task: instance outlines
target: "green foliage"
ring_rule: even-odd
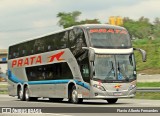
[[[80,21],[80,24],[100,24],[100,21],[97,19],[88,19]]]
[[[65,28],[75,25],[80,24],[76,21],[78,20],[78,16],[82,13],[78,11],[74,11],[69,13],[63,12],[61,12],[57,14],[57,17],[60,18],[59,22],[58,22],[61,27],[62,25],[64,29]]]
[[[153,92],[137,92],[136,95],[136,97],[134,98],[139,99],[149,99],[156,100],[160,100],[160,93],[158,92],[159,93]]]
[[[160,37],[160,20],[157,16],[157,18],[155,18],[153,29],[153,36],[156,37]]]
[[[137,40],[133,41],[133,47],[138,48],[144,49],[147,53],[147,62],[142,62],[142,58],[141,54],[137,51],[135,51],[135,55],[137,68],[138,71],[143,71],[141,72],[145,71],[143,72],[149,74],[159,73],[160,75],[160,62],[158,62],[158,59],[160,59],[160,39],[151,40],[147,39],[143,39],[141,40]]]
[[[137,21],[135,21],[133,20],[128,18],[124,18],[124,22],[123,26],[130,32],[131,36],[132,36],[139,39],[144,38],[149,38],[147,37],[151,36],[152,32],[152,26],[150,22],[149,23],[149,19],[142,17]]]
[[[60,18],[58,22],[59,26],[63,26],[61,27],[65,28],[76,25],[85,24],[98,24],[101,22],[97,19],[88,19],[80,21],[78,21],[78,17],[80,16],[81,12],[77,11],[72,11],[74,12],[65,13],[67,12],[59,12],[57,15],[58,18]]]
[[[160,82],[138,82],[137,85],[137,87],[160,87]]]

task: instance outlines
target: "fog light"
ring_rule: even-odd
[[[95,93],[95,96],[98,96],[98,93]]]

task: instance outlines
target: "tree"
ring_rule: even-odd
[[[138,21],[130,20],[132,19],[126,18],[125,17],[124,22],[123,26],[129,31],[131,35],[135,37],[140,39],[147,38],[152,35],[153,31],[152,33],[152,25],[149,21],[149,19],[144,17],[140,17]]]
[[[156,17],[154,21],[152,22],[154,23],[153,26],[153,36],[156,37],[160,37],[160,18]]]
[[[137,24],[136,26],[136,21],[133,20],[128,17],[124,17],[123,21],[123,25],[129,32],[131,36],[132,37],[136,37],[137,38],[136,34]]]
[[[75,25],[79,24],[78,20],[77,22],[78,18],[78,16],[82,13],[78,11],[74,11],[72,12],[67,13],[65,12],[59,12],[57,15],[58,19],[59,17],[60,19],[58,22],[58,23],[61,27],[62,25],[64,29],[65,28]]]
[[[87,20],[83,20],[78,23],[80,24],[100,24],[100,21],[97,19],[85,19]]]

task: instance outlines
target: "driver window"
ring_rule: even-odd
[[[79,64],[80,65],[80,69],[82,77],[84,81],[89,83],[90,81],[90,76],[89,63],[88,58],[84,58]]]

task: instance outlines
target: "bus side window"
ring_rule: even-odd
[[[16,58],[16,52],[13,53],[13,58]]]
[[[70,30],[69,35],[69,46],[72,52],[75,48],[75,35],[73,30]]]
[[[26,52],[27,51],[23,49],[22,52],[23,56],[25,56]]]
[[[90,76],[89,63],[88,57],[85,58],[80,61],[79,62],[80,70],[84,81],[86,82],[90,82]]]
[[[86,45],[84,33],[82,29],[76,28],[74,30],[75,33],[76,43],[77,48],[78,47],[86,47]]]
[[[81,64],[82,75],[84,78],[87,77],[89,77],[89,68],[87,64],[83,64],[82,66]]]
[[[61,43],[62,43],[61,46],[62,49],[65,48],[69,47],[68,46],[68,31],[60,33],[62,34]]]

